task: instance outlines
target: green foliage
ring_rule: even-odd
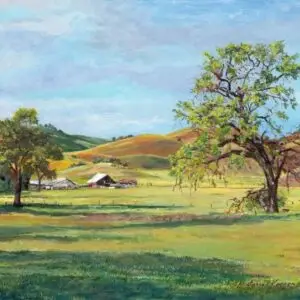
[[[224,48],[217,49],[217,55],[215,56],[206,53],[203,68],[203,72],[197,80],[193,91],[197,98],[196,100],[180,102],[177,109],[175,111],[178,117],[188,121],[191,125],[203,128],[219,128],[223,129],[228,122],[233,122],[237,127],[241,128],[246,136],[250,136],[256,133],[264,126],[275,132],[280,131],[280,127],[275,121],[273,116],[277,115],[277,119],[286,119],[285,108],[290,107],[295,108],[297,103],[295,98],[293,89],[285,85],[285,82],[289,82],[299,76],[300,66],[297,62],[297,55],[289,56],[284,50],[284,44],[281,42],[276,42],[268,45],[259,44],[253,45],[244,43],[237,45],[231,44]],[[245,104],[245,108],[242,115],[238,95],[238,91],[242,92],[244,96],[243,100]],[[224,75],[225,71],[227,76],[224,81],[219,87],[218,75]],[[224,93],[229,91],[227,84],[230,84],[232,95],[228,95]],[[258,118],[263,115],[266,119]],[[220,132],[218,139],[223,135]],[[276,52],[271,49],[277,49]]]
[[[83,161],[79,161],[81,162],[74,163],[69,167],[71,168],[78,167],[87,165],[87,163]]]
[[[42,131],[44,140],[43,145],[37,145],[32,154],[32,158],[30,160],[25,166],[24,170],[31,175],[35,174],[37,176],[38,180],[42,180],[43,178],[52,179],[56,178],[56,171],[51,169],[50,168],[49,160],[63,160],[63,153],[61,148],[52,141],[51,135]]]
[[[111,158],[105,157],[95,157],[92,162],[95,164],[102,163],[109,163],[111,162]]]
[[[236,169],[239,170],[245,166],[245,158],[242,154],[240,155],[236,155],[234,154],[230,156],[229,161],[228,163],[230,168]]]
[[[19,124],[21,126],[25,127],[29,127],[33,125],[37,125],[38,123],[38,119],[37,112],[35,109],[31,108],[30,109],[26,108],[19,108],[14,114],[12,118],[12,120],[15,124]]]
[[[286,192],[287,191],[280,190],[278,194],[278,202],[279,208],[281,208],[285,207],[286,204],[288,200],[288,196]]]
[[[229,212],[237,213],[246,212],[251,212],[251,213],[259,211],[264,212],[262,202],[266,207],[267,205],[268,190],[264,188],[256,190],[249,190],[246,195],[246,196],[240,198],[236,198],[236,197],[232,199],[231,204],[229,208]],[[277,197],[278,201],[278,206],[279,208],[283,208],[286,204],[288,197],[287,195],[284,191],[280,190]]]
[[[36,110],[32,109],[21,108],[15,112],[11,119],[0,120],[0,131],[1,141],[0,146],[1,160],[1,164],[6,167],[15,184],[16,195],[20,196],[22,188],[22,178],[26,175],[35,173],[51,177],[55,176],[54,172],[49,169],[48,159],[62,159],[63,155],[61,149],[51,141],[49,135],[40,129]],[[18,202],[21,200],[18,197]]]
[[[22,164],[26,164],[32,158],[33,152],[37,146],[42,146],[45,141],[44,137],[42,133],[37,126],[38,123],[35,111],[29,110],[27,115],[25,109],[21,109],[16,112],[12,119],[5,119],[0,122],[0,129],[1,141],[0,145],[1,161],[2,164],[7,164],[12,168],[16,168],[16,165]]]

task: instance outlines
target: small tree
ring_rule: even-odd
[[[38,182],[38,189],[40,192],[41,188],[41,182],[43,178],[52,179],[56,178],[56,170],[53,170],[50,168],[49,159],[58,160],[59,160],[63,159],[63,155],[62,151],[58,146],[51,143],[50,139],[48,139],[46,144],[42,147],[38,147],[34,150],[32,158],[29,162],[27,168],[31,172],[29,173],[34,174],[37,176]]]
[[[179,102],[176,110],[176,117],[185,121],[199,132],[199,138],[193,143],[182,147],[175,155],[171,157],[172,171],[177,177],[177,183],[181,184],[184,178],[188,178],[193,185],[202,180],[207,176],[212,179],[223,174],[221,161],[227,159],[234,165],[242,166],[246,158],[254,160],[260,167],[264,175],[267,192],[266,199],[260,204],[268,212],[278,212],[278,184],[283,171],[290,172],[294,170],[298,163],[296,155],[296,142],[291,143],[283,135],[282,122],[288,119],[286,112],[289,107],[295,109],[296,101],[293,90],[289,85],[292,81],[298,79],[300,72],[300,65],[297,61],[298,55],[287,55],[283,42],[279,41],[267,45],[261,44],[230,44],[223,48],[218,48],[215,56],[205,52],[202,73],[196,81],[193,91],[194,100]]]
[[[49,162],[48,164],[44,162],[36,168],[35,173],[38,179],[38,191],[41,191],[41,185],[42,179],[46,178],[47,179],[54,179],[57,177],[56,170],[53,170],[49,168]]]
[[[1,162],[9,167],[9,168],[14,186],[14,190],[15,194],[13,204],[15,206],[21,206],[21,196],[23,184],[23,175],[32,169],[38,149],[48,149],[41,152],[45,154],[44,158],[50,158],[51,156],[49,151],[51,143],[49,135],[43,132],[39,126],[39,124],[36,110],[32,109],[21,108],[15,112],[12,118],[3,120],[0,121],[0,140],[1,138],[0,148]]]

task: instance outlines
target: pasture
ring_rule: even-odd
[[[24,194],[24,201],[27,205],[20,209],[10,207],[11,195],[1,196],[0,249],[0,299],[299,299],[300,295],[300,250],[299,234],[300,230],[300,190],[296,188],[290,191],[288,207],[290,212],[271,216],[261,215],[229,216],[225,214],[227,200],[243,193],[246,189],[234,182],[228,187],[209,188],[205,187],[190,195],[188,190],[173,192],[170,186],[157,185],[164,180],[157,180],[152,187],[141,186],[133,189],[117,190],[96,189],[90,190],[32,192]]]

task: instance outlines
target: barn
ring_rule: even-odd
[[[117,183],[107,174],[97,173],[87,182],[89,187],[108,187],[112,184]]]
[[[51,180],[47,180],[41,181],[41,189],[51,190],[60,189],[73,189],[77,188],[77,184],[75,183],[71,180],[67,178],[56,178],[58,179]],[[34,190],[38,189],[39,184],[38,180],[31,180],[29,184],[30,188],[30,189]]]
[[[39,181],[37,180],[30,180],[29,185],[29,189],[32,190],[38,190],[39,186]],[[40,185],[41,189],[50,189],[50,185],[49,182],[51,181],[41,181]]]
[[[52,181],[52,189],[73,189],[77,188],[77,184],[71,180],[67,178],[59,178]]]

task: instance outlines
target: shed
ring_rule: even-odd
[[[106,187],[110,186],[112,184],[117,183],[107,174],[97,173],[87,182],[89,187],[105,186]]]
[[[39,187],[39,181],[37,180],[30,180],[29,185],[29,189],[32,190],[37,190]],[[51,181],[49,180],[44,180],[40,182],[41,189],[51,189]]]
[[[77,184],[71,180],[67,178],[59,178],[52,181],[52,188],[55,189],[73,189],[77,188]]]
[[[51,180],[47,180],[41,181],[41,189],[47,189],[45,190],[56,189],[73,189],[77,188],[77,184],[75,183],[71,180],[67,178],[56,178],[58,179]],[[30,188],[33,189],[38,189],[39,184],[38,180],[31,180],[30,183]]]
[[[119,182],[121,184],[132,186],[136,186],[137,185],[137,181],[136,179],[128,178],[122,178],[124,179],[120,179]]]

